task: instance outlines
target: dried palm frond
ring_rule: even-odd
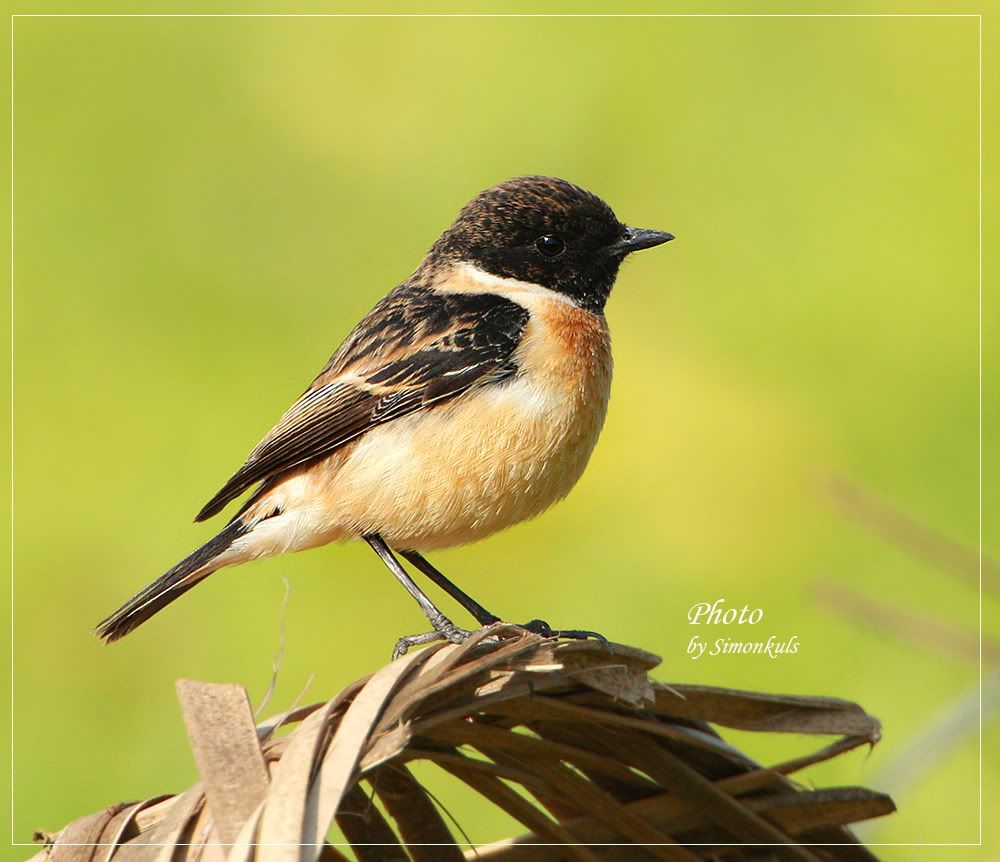
[[[879,739],[879,723],[855,704],[839,699],[762,694],[702,686],[658,684],[647,676],[660,659],[636,648],[587,642],[553,642],[512,627],[493,626],[460,646],[437,644],[393,662],[324,703],[297,708],[255,727],[243,688],[182,681],[177,685],[201,781],[182,794],[119,805],[72,823],[55,836],[43,836],[54,862],[208,860],[341,860],[348,851],[326,841],[336,823],[357,860],[528,862],[653,859],[676,860],[873,860],[845,825],[895,810],[888,796],[858,787],[805,789],[787,775]],[[527,834],[463,851],[431,796],[409,768],[417,760],[433,764],[524,825]],[[817,751],[770,767],[762,767],[719,737],[712,724],[760,732],[832,735],[839,738]],[[276,738],[275,729],[293,725],[291,732]]]

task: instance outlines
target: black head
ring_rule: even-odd
[[[567,295],[582,307],[592,311],[602,311],[624,257],[633,251],[658,245],[673,238],[670,234],[627,227],[619,221],[610,207],[600,198],[564,180],[551,177],[531,176],[510,179],[481,193],[462,209],[458,217],[430,251],[433,258],[470,263],[493,275],[538,284]]]

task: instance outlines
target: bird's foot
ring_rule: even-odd
[[[594,639],[604,646],[609,648],[609,642],[604,636],[597,632],[586,630],[555,630],[545,620],[533,619],[526,623],[518,625],[517,627],[538,635],[544,638],[580,640]]]
[[[452,643],[459,644],[463,642],[470,636],[471,632],[455,625],[444,617],[434,631],[406,636],[398,640],[393,651],[392,660],[395,660],[406,653],[411,647],[420,646],[440,640],[446,640]]]
[[[434,631],[406,636],[398,640],[393,651],[392,658],[394,660],[405,654],[412,647],[421,646],[441,640],[446,640],[455,644],[462,644],[473,632],[459,627],[444,617]],[[587,630],[554,630],[545,620],[534,619],[524,624],[503,623],[499,620],[491,624],[523,630],[547,639],[595,640],[605,647],[609,647],[609,641],[599,633]],[[491,637],[482,639],[484,643],[494,642],[500,638]]]

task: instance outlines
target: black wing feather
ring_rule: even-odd
[[[309,388],[256,447],[242,466],[197,515],[197,522],[211,517],[254,484],[324,457],[373,427],[457,396],[474,385],[500,381],[517,371],[512,359],[530,315],[523,306],[494,294],[444,294],[420,287],[403,286],[392,292],[360,323]]]

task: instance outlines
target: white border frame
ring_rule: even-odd
[[[14,94],[14,23],[16,18],[403,18],[726,18],[977,18],[978,100],[978,488],[978,561],[979,595],[978,611],[979,677],[979,771],[978,780],[979,802],[979,834],[977,842],[951,843],[864,843],[868,847],[983,847],[983,710],[983,620],[982,580],[983,558],[982,525],[983,490],[982,371],[983,326],[982,303],[982,117],[982,13],[566,13],[11,13],[10,18],[10,121],[11,129],[10,152],[10,290],[11,390],[10,517],[11,706],[10,788],[11,792],[11,846],[37,848],[38,844],[14,841],[14,653],[14,455]],[[780,847],[786,845],[739,842],[726,844],[725,843],[685,844],[680,846],[733,846]],[[593,843],[579,846],[631,846],[619,843]],[[798,846],[832,847],[838,844],[807,843]],[[63,846],[111,846],[106,844],[71,844]],[[301,845],[253,845],[258,846],[305,846]],[[339,842],[333,846],[350,846]],[[472,847],[488,846],[473,843]]]

